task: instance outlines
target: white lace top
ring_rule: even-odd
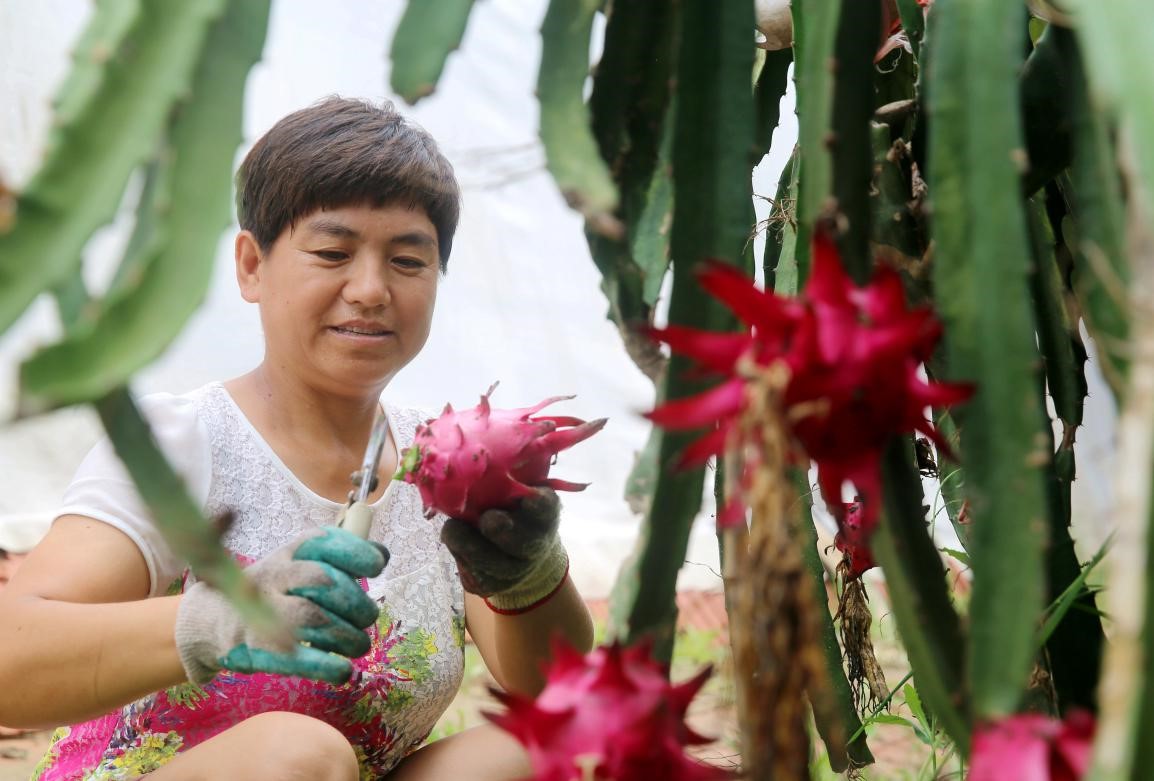
[[[380,774],[422,741],[457,692],[463,673],[464,594],[454,559],[438,539],[443,516],[426,520],[416,486],[393,481],[374,505],[370,537],[388,547],[392,558],[381,575],[365,583],[368,593],[382,606],[382,617],[371,634],[375,645],[349,686],[356,687],[363,666],[366,677],[377,676],[373,700],[347,691],[341,696],[359,708],[353,722],[386,721],[389,739],[370,757],[353,741],[366,768]],[[234,521],[223,539],[227,548],[244,562],[259,559],[308,528],[333,524],[342,506],[311,491],[284,465],[218,382],[182,396],[159,394],[142,398],[141,406],[161,447],[209,517],[231,510]],[[97,445],[80,466],[58,515],[77,514],[101,520],[124,532],[137,543],[148,565],[152,595],[179,592],[187,568],[160,537],[122,464],[106,440]],[[101,756],[108,762],[140,742],[148,712],[155,721],[158,694],[113,714],[117,728]],[[397,450],[407,447],[422,416],[419,411],[385,406]],[[175,689],[167,691],[165,707],[189,701]],[[379,669],[384,662],[393,669]]]

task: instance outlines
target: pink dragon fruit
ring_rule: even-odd
[[[968,781],[1077,781],[1085,776],[1089,768],[1096,725],[1094,717],[1086,711],[1073,710],[1062,720],[1039,714],[1015,714],[990,724],[982,725],[974,732]]]
[[[460,520],[475,521],[488,509],[507,508],[533,493],[533,488],[543,486],[557,490],[580,491],[588,485],[548,477],[549,471],[557,453],[597,433],[606,424],[606,419],[589,421],[563,416],[531,416],[545,407],[574,396],[550,397],[529,408],[504,410],[490,408],[489,398],[495,387],[495,383],[483,396],[475,408],[460,412],[447,405],[440,417],[418,426],[411,447],[404,452],[398,477],[418,487],[428,515],[439,512]]]
[[[734,778],[729,771],[700,763],[687,755],[683,747],[711,742],[690,729],[684,721],[688,706],[712,672],[707,668],[693,678],[676,686],[669,684],[663,667],[651,660],[651,644],[643,643],[626,649],[617,644],[598,647],[586,656],[555,640],[552,665],[545,671],[547,683],[536,699],[494,690],[493,694],[506,706],[506,712],[482,714],[525,746],[534,770],[533,781],[713,781]]]

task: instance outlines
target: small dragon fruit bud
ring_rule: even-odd
[[[574,397],[566,396],[548,398],[531,407],[511,410],[493,409],[488,401],[496,383],[483,396],[475,408],[458,412],[447,404],[441,416],[417,427],[412,446],[403,453],[401,466],[396,477],[417,486],[428,515],[438,512],[463,520],[475,521],[488,509],[507,508],[533,493],[533,487],[545,486],[556,490],[581,491],[588,485],[548,477],[549,471],[557,453],[597,433],[606,424],[606,419],[589,421],[563,416],[532,416],[548,405]]]
[[[845,504],[843,523],[835,538],[835,547],[843,553],[845,565],[845,576],[848,581],[860,578],[863,573],[876,566],[868,543],[873,530],[864,526],[863,521],[864,515],[860,500]]]
[[[666,678],[664,668],[652,660],[649,642],[626,648],[616,644],[599,647],[584,656],[559,641],[554,641],[552,665],[545,671],[546,685],[536,699],[492,689],[492,694],[506,706],[506,712],[482,714],[525,746],[534,770],[532,781],[648,781],[717,781],[734,777],[729,771],[700,763],[686,754],[685,747],[711,742],[689,728],[684,719],[690,703],[712,672],[708,667],[688,681],[673,686]]]

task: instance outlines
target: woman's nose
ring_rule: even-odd
[[[350,265],[348,278],[343,290],[346,301],[368,308],[386,306],[390,303],[391,297],[389,290],[387,273],[383,270],[383,265],[372,260],[358,258]]]

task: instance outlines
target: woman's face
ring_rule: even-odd
[[[244,299],[259,304],[266,343],[265,363],[278,371],[287,371],[307,384],[340,395],[370,395],[377,392],[423,348],[429,334],[439,276],[437,231],[423,210],[399,206],[352,206],[314,212],[284,231],[263,258],[250,233],[242,232],[237,239],[237,271]]]

